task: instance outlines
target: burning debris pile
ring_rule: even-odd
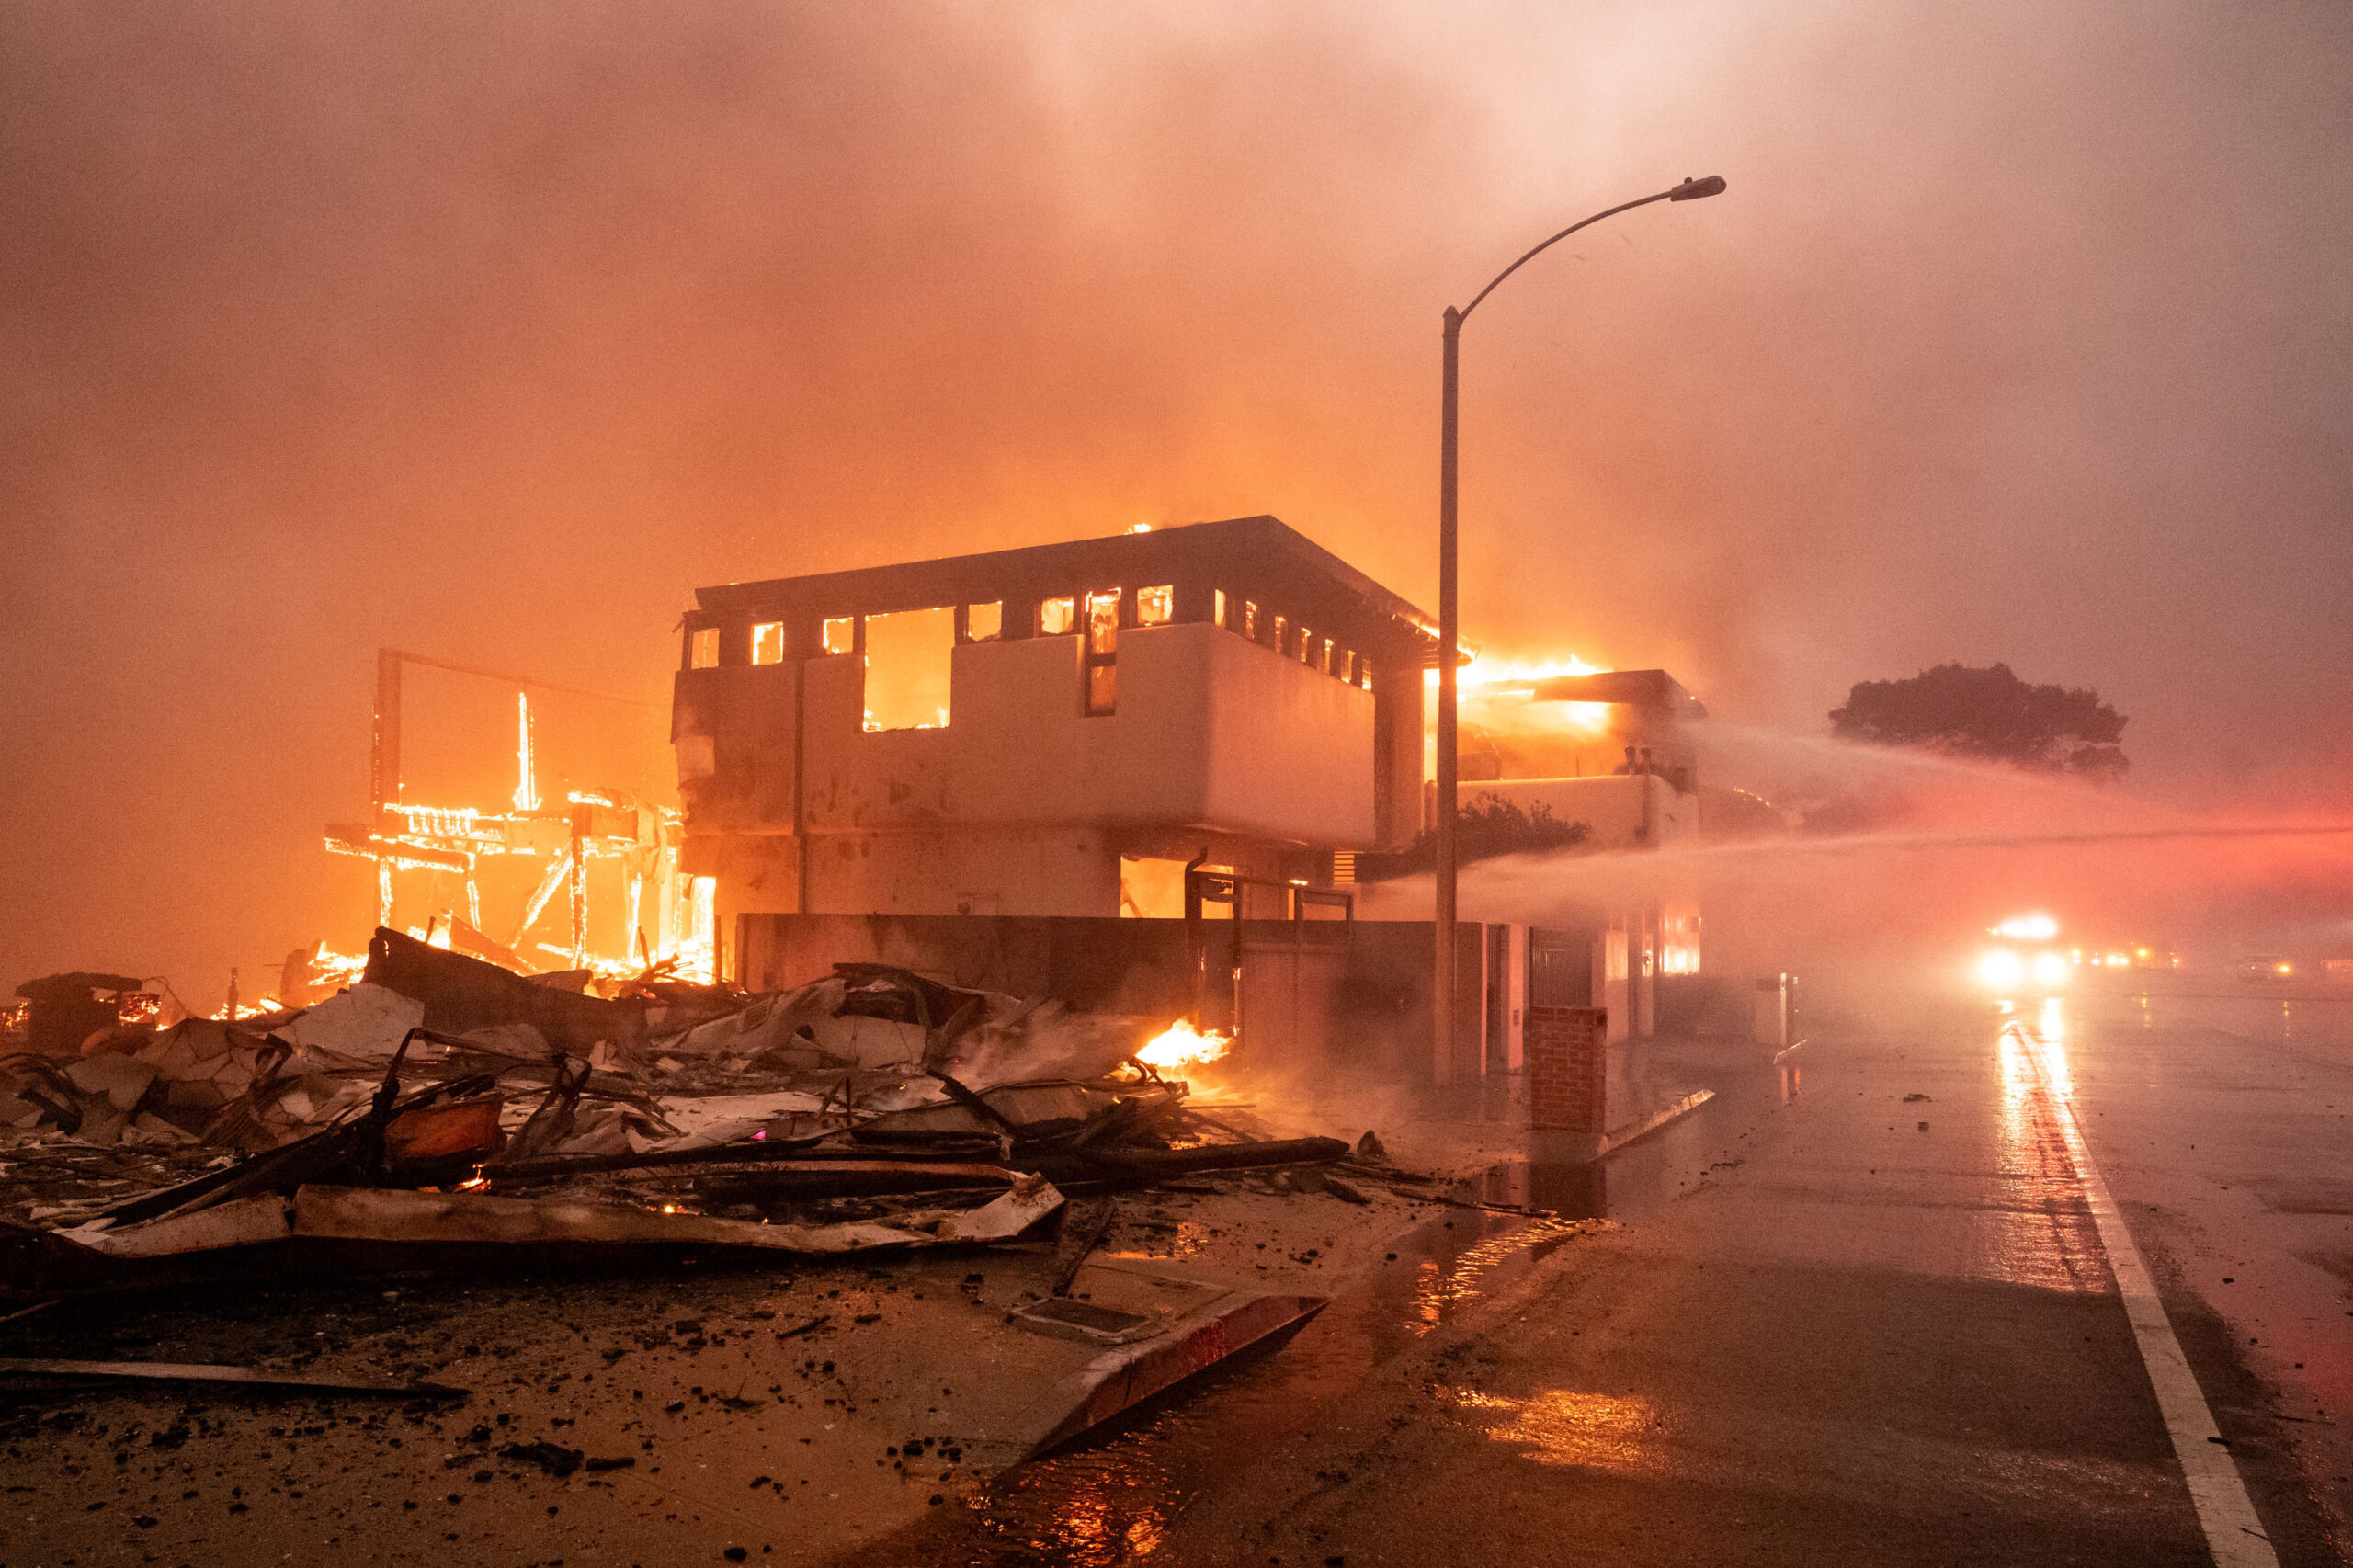
[[[568,1261],[734,1251],[825,1254],[1013,1240],[1058,1211],[1066,1197],[1197,1179],[1205,1173],[1328,1165],[1351,1152],[1335,1139],[1268,1139],[1239,1119],[1198,1109],[1175,1069],[1220,1055],[1223,1039],[1134,1017],[1073,1013],[1056,1003],[957,988],[886,965],[849,964],[796,990],[755,995],[651,970],[592,995],[585,975],[532,976],[380,928],[357,981],[308,1006],[237,1018],[160,1018],[127,977],[72,974],[26,986],[19,1049],[0,1061],[0,1189],[12,1204],[0,1284],[40,1294],[248,1277],[259,1258],[273,1271],[464,1266],[493,1256]]]

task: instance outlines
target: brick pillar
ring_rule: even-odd
[[[1530,1154],[1540,1160],[1591,1160],[1598,1157],[1606,1131],[1607,1009],[1588,1007],[1530,1006],[1524,1014],[1525,1069],[1530,1108]]]

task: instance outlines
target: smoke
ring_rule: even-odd
[[[1424,603],[1430,601],[1438,313],[1563,222],[1690,175],[1723,173],[1728,196],[1623,215],[1547,255],[1483,305],[1464,334],[1464,607],[1473,642],[1673,670],[1722,716],[1790,731],[1814,726],[1851,684],[1955,658],[2099,690],[2127,714],[2139,790],[2224,807],[2336,791],[2353,749],[2346,696],[2353,310],[2332,274],[2350,227],[2353,19],[2328,5],[2008,4],[1184,6],[700,6],[19,5],[0,18],[0,681],[13,698],[0,771],[0,982],[67,966],[169,971],[192,1002],[297,942],[365,923],[367,869],[321,855],[317,831],[364,800],[371,650],[383,643],[663,701],[676,612],[694,585],[1270,510]]]
[[[2096,954],[2145,945],[2178,954],[2193,971],[2213,977],[2247,950],[2338,951],[2353,935],[2346,894],[2353,883],[2353,813],[2297,816],[2180,810],[2075,779],[1814,737],[1782,737],[1752,726],[1711,738],[1702,774],[1733,767],[1784,793],[1810,780],[1869,803],[1872,820],[1856,829],[1697,841],[1612,854],[1571,851],[1499,858],[1463,868],[1459,894],[1463,918],[1575,928],[1649,904],[1702,914],[1702,972],[1735,980],[1789,971],[1834,987],[1842,1000],[1950,988],[1965,980],[1991,926],[2023,912],[2051,913],[2070,942]],[[1358,915],[1379,919],[1429,919],[1432,881],[1425,876],[1380,885],[1359,901]]]

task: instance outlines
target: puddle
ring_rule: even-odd
[[[1340,1290],[1331,1307],[1285,1344],[1245,1354],[1199,1375],[1162,1403],[1146,1404],[1053,1455],[999,1477],[968,1512],[904,1550],[895,1560],[960,1562],[973,1568],[1105,1568],[1144,1561],[1157,1551],[1193,1495],[1217,1490],[1265,1452],[1317,1423],[1332,1402],[1363,1383],[1369,1372],[1473,1307],[1509,1290],[1580,1233],[1580,1219],[1641,1217],[1695,1183],[1725,1124],[1794,1098],[1799,1070],[1793,1061],[1777,1069],[1760,1061],[1708,1079],[1719,1100],[1595,1165],[1501,1162],[1467,1185],[1465,1198],[1550,1211],[1538,1217],[1461,1210],[1438,1211],[1396,1244],[1396,1256]],[[1516,1418],[1564,1453],[1569,1416],[1549,1405]],[[1149,1256],[1184,1256],[1193,1240],[1181,1223],[1142,1244]],[[1510,1082],[1488,1085],[1485,1108],[1520,1116]]]
[[[1189,1381],[1169,1399],[1142,1406],[1061,1451],[997,1478],[961,1521],[942,1521],[953,1538],[930,1537],[905,1556],[986,1568],[1106,1568],[1142,1561],[1156,1550],[1188,1498],[1216,1487],[1261,1451],[1312,1426],[1330,1402],[1361,1383],[1369,1371],[1469,1308],[1506,1289],[1578,1232],[1570,1220],[1450,1210],[1438,1213],[1398,1243],[1396,1260],[1377,1265],[1369,1286],[1348,1289],[1298,1335],[1279,1346],[1249,1351]]]
[[[1566,1220],[1601,1218],[1608,1214],[1608,1165],[1605,1162],[1579,1165],[1547,1165],[1517,1160],[1491,1165],[1470,1187],[1466,1195],[1480,1201],[1545,1210]]]

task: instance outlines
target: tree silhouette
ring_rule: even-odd
[[[2118,743],[2127,721],[2089,689],[2029,685],[2002,664],[1978,669],[1949,663],[1904,680],[1864,682],[1852,686],[1847,704],[1829,712],[1835,734],[1870,744],[1918,747],[1949,755],[2004,761],[2025,767],[2112,780],[2124,774],[2129,764]]]

